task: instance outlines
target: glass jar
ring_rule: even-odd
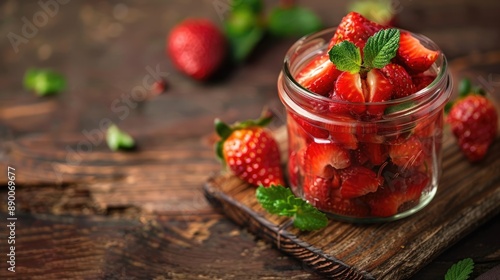
[[[286,109],[289,157],[287,166],[289,184],[295,195],[304,199],[333,218],[354,222],[373,222],[390,221],[406,217],[424,208],[432,199],[436,193],[441,171],[441,152],[444,107],[450,97],[452,89],[452,82],[445,56],[441,53],[434,64],[427,72],[437,77],[428,86],[409,96],[378,103],[353,103],[335,100],[311,92],[301,86],[294,78],[301,68],[317,56],[325,54],[336,28],[330,28],[302,38],[291,47],[286,55],[283,68],[278,79],[278,94]],[[358,106],[378,106],[383,109],[384,114],[378,118],[362,119],[338,113],[335,108],[348,106],[354,112]],[[439,50],[435,43],[421,35],[411,33],[426,47],[433,50]]]

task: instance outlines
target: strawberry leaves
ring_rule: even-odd
[[[363,50],[363,57],[362,59],[360,49],[352,43],[348,41],[344,41],[336,45],[329,51],[330,59],[336,66],[339,70],[353,73],[357,73],[361,72],[366,73],[375,68],[380,69],[390,63],[391,59],[395,57],[398,49],[400,37],[400,30],[392,28],[379,31],[369,38]]]
[[[301,230],[311,231],[320,229],[326,226],[328,222],[326,215],[302,199],[295,196],[291,191],[291,190],[282,186],[274,186],[266,187],[261,186],[256,189],[256,198],[263,208],[270,213],[282,216],[293,217],[293,225]]]

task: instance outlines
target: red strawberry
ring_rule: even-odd
[[[346,104],[346,101],[341,99],[338,95],[334,88],[333,87],[328,96],[332,101],[329,104],[329,109],[328,107],[329,112],[335,115],[349,115],[350,113],[350,109],[349,105]]]
[[[447,117],[447,122],[451,125],[451,129],[458,142],[460,148],[470,162],[475,162],[481,160],[486,154],[489,147],[495,139],[497,133],[498,121],[498,114],[492,102],[487,98],[478,94],[469,94],[455,102],[450,111]]]
[[[375,143],[371,142],[367,142],[362,144],[361,149],[363,154],[367,157],[371,164],[375,165],[375,166],[383,164],[387,159],[388,158],[388,154],[386,150],[386,146],[383,144]]]
[[[298,73],[296,77],[296,81],[305,88],[312,92],[325,96],[330,92],[333,87],[335,81],[338,76],[341,72],[336,69],[335,65],[331,62],[328,54],[326,54],[317,57],[310,62]]]
[[[415,173],[408,177],[399,177],[393,180],[391,186],[384,185],[377,192],[366,195],[365,200],[370,206],[372,216],[381,217],[387,217],[395,215],[400,211],[404,211],[405,210],[400,208],[405,204],[413,202],[413,203],[417,203],[423,191],[429,184],[429,177],[422,173]]]
[[[356,45],[362,51],[369,37],[373,35],[378,31],[385,28],[383,26],[367,19],[358,13],[354,12],[349,12],[341,21],[331,41],[330,42],[329,49],[335,45],[345,40],[349,41]]]
[[[370,211],[368,205],[361,200],[357,198],[351,199],[347,199],[342,197],[339,189],[331,190],[331,200],[330,207],[328,210],[336,214],[345,216],[360,217],[365,217],[369,215]]]
[[[334,188],[332,179],[326,179],[321,177],[315,176],[306,176],[304,179],[303,189],[304,191],[304,198],[311,204],[317,208],[323,210],[329,210],[331,206],[331,193]]]
[[[366,82],[367,88],[365,92],[365,100],[370,103],[375,102],[383,102],[391,99],[393,88],[391,84],[378,69],[371,69],[367,74]],[[367,104],[367,113],[372,116],[379,117],[383,115],[386,105],[377,105]]]
[[[412,78],[403,67],[397,64],[391,63],[380,69],[383,73],[385,77],[389,80],[393,87],[392,99],[404,97],[416,92],[415,87],[413,83]]]
[[[400,62],[404,64],[408,70],[410,70],[415,73],[423,72],[431,67],[438,57],[439,53],[438,51],[431,50],[422,45],[418,39],[414,37],[408,32],[400,32],[400,45],[397,52],[397,57]]]
[[[359,73],[342,72],[337,79],[335,83],[335,91],[337,96],[342,100],[347,101],[353,103],[360,103],[356,104],[347,105],[350,111],[356,113],[354,114],[360,115],[364,113],[366,109],[365,102],[365,98],[364,89],[366,86],[363,82],[361,78]]]
[[[220,159],[223,159],[228,168],[239,178],[250,184],[267,186],[274,185],[284,185],[283,174],[281,168],[280,151],[277,143],[273,136],[262,126],[270,122],[270,117],[264,117],[256,121],[247,121],[230,126],[218,120],[215,123],[217,132],[221,138],[216,147],[217,154]]]
[[[308,176],[318,176],[329,179],[333,177],[335,169],[342,169],[347,167],[351,164],[349,152],[338,144],[332,143],[317,143],[313,142],[308,145],[304,158],[305,172]]]
[[[374,192],[382,185],[384,181],[382,177],[378,177],[376,173],[370,169],[360,166],[351,166],[347,168],[340,170],[341,184],[340,193],[343,198],[353,198],[361,196],[370,193]]]
[[[412,76],[412,80],[415,87],[415,92],[419,91],[426,87],[434,81],[436,77],[435,75],[430,75],[419,73],[421,74],[419,74]]]
[[[323,124],[328,131],[331,139],[334,142],[342,145],[344,148],[352,150],[357,149],[358,145],[358,140],[354,134],[355,130],[354,124],[355,125],[356,120],[349,116],[337,115],[335,118],[335,122],[341,122],[339,123],[327,123]]]
[[[182,22],[173,28],[167,39],[167,46],[166,51],[176,68],[185,74],[197,80],[204,80],[209,78],[220,66],[225,58],[227,47],[224,35],[221,32],[213,23],[205,19],[187,19]]]
[[[413,135],[406,139],[402,137],[398,139],[389,145],[389,155],[393,163],[401,167],[409,168],[410,167],[415,167],[419,166],[423,163],[425,159],[423,146],[421,142],[417,137]]]
[[[295,114],[291,113],[290,114],[293,119],[298,125],[300,127],[307,133],[306,137],[310,138],[311,136],[315,138],[326,139],[327,139],[329,135],[328,131],[324,129],[319,127],[311,121],[305,119]]]

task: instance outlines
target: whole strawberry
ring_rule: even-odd
[[[216,151],[217,155],[236,176],[248,183],[254,185],[262,185],[266,187],[273,185],[284,185],[283,175],[281,167],[280,151],[277,142],[267,129],[263,128],[271,121],[271,116],[267,115],[257,120],[250,120],[229,126],[216,118],[215,123],[216,132],[221,138],[216,145]]]
[[[489,99],[482,95],[480,90],[473,90],[477,92],[471,92],[467,89],[461,89],[461,96],[452,106],[447,117],[447,121],[450,125],[452,131],[458,142],[459,147],[470,162],[476,162],[482,159],[486,154],[489,147],[495,139],[497,133],[498,119],[498,115],[495,107]]]
[[[211,21],[204,19],[186,19],[172,29],[170,34],[167,39],[167,45],[166,52],[170,57],[174,65],[178,70],[191,77],[197,80],[205,80],[212,76],[221,65],[225,57],[227,48],[225,38],[221,32]]]

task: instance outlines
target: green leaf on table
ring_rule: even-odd
[[[294,226],[302,230],[306,230],[308,231],[320,229],[326,226],[328,222],[326,215],[302,199],[295,196],[290,189],[282,186],[273,186],[267,187],[259,186],[256,191],[256,198],[265,210],[272,214],[276,214],[282,216],[293,217],[293,222]]]
[[[474,268],[474,263],[472,259],[470,258],[466,258],[451,266],[451,267],[447,272],[445,276],[445,280],[465,280],[469,278]]]
[[[364,66],[368,68],[376,68],[380,69],[390,63],[391,59],[395,57],[399,46],[400,34],[400,30],[392,28],[379,31],[368,39],[366,44],[363,50],[364,56]]]
[[[362,62],[361,56],[359,48],[352,43],[348,41],[344,41],[337,44],[329,50],[329,56],[331,61],[335,64],[337,69],[341,71],[346,71],[352,73],[357,73],[360,71]]]
[[[293,6],[291,7],[277,7],[272,10],[269,16],[268,23],[268,28],[271,34],[280,37],[303,36],[320,30],[323,25],[319,17],[315,13],[308,9],[297,6]]]
[[[44,96],[58,93],[62,91],[66,88],[66,80],[63,75],[51,70],[39,69],[30,69],[26,71],[24,76],[23,83],[25,88],[33,91],[39,96]]]
[[[252,51],[262,39],[264,36],[264,29],[259,23],[256,15],[250,14],[248,10],[239,10],[232,13],[224,23],[224,30],[231,49],[231,56],[236,62],[240,62],[249,56]]]
[[[112,151],[116,151],[120,149],[130,149],[134,147],[135,146],[135,142],[133,138],[128,134],[121,130],[115,125],[114,124],[109,127],[108,127],[106,135],[106,141],[108,145],[108,146]]]

